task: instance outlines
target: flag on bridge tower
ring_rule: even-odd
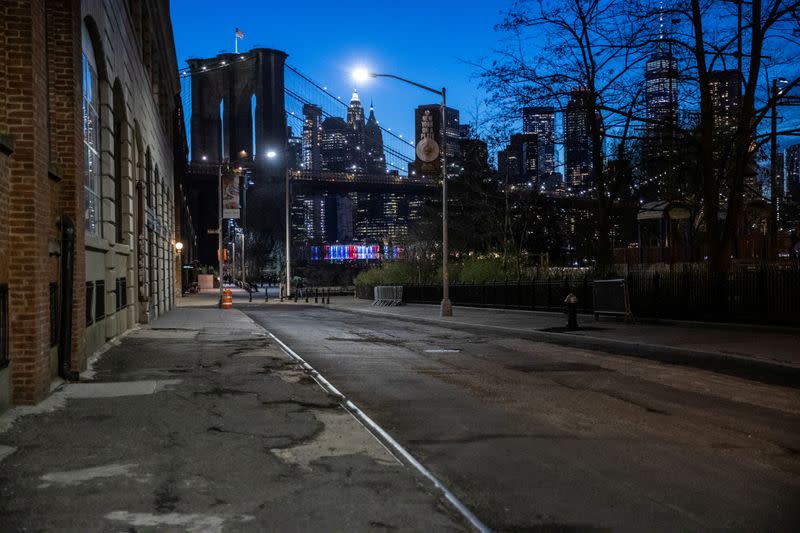
[[[244,32],[240,30],[241,29],[237,27],[236,29],[235,27],[235,53],[239,53],[238,50],[238,40],[243,38],[244,40],[245,36]]]

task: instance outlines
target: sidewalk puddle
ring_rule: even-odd
[[[297,465],[306,470],[311,470],[311,463],[320,458],[362,454],[368,456],[378,463],[386,465],[397,464],[396,459],[368,432],[347,411],[338,413],[313,411],[314,416],[324,425],[324,429],[312,440],[293,447],[283,448],[274,448],[269,451],[286,462]]]
[[[76,485],[97,479],[101,479],[121,476],[130,478],[140,482],[148,482],[150,475],[138,476],[129,471],[139,465],[136,463],[129,464],[113,464],[70,471],[54,472],[42,475],[40,478],[44,482],[37,487],[41,489],[49,487],[54,484],[65,486],[69,486]]]

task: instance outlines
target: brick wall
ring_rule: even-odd
[[[86,358],[104,342],[132,326],[138,315],[133,308],[116,312],[116,278],[127,277],[128,302],[136,306],[136,255],[158,251],[164,270],[173,269],[171,239],[174,229],[173,210],[167,198],[173,198],[173,142],[168,118],[174,113],[173,97],[163,98],[179,89],[167,3],[156,0],[3,0],[0,4],[0,136],[13,140],[14,150],[9,156],[0,151],[0,281],[9,285],[11,333],[9,369],[13,404],[38,403],[48,392],[53,376],[53,351],[50,341],[50,283],[67,281],[73,283],[71,367],[75,372],[85,368]],[[84,148],[82,134],[82,109],[81,34],[84,21],[89,20],[95,37],[100,83],[102,237],[86,238],[84,223]],[[140,244],[134,236],[138,221],[135,193],[143,162],[134,153],[136,144],[151,152],[163,180],[160,216],[148,222],[157,242]],[[66,214],[76,224],[75,267],[72,280],[59,280],[59,219]],[[86,328],[85,282],[97,280],[105,282],[106,318]],[[162,283],[156,295],[162,313],[173,305],[172,287]],[[140,33],[147,33],[147,48]],[[159,98],[167,107],[156,105]],[[161,72],[156,79],[150,73]]]
[[[53,222],[50,210],[51,189],[48,174],[49,153],[47,119],[48,115],[47,72],[45,45],[46,32],[44,1],[4,0],[6,26],[4,48],[6,63],[6,113],[7,127],[15,142],[15,150],[9,161],[9,203],[7,219],[9,260],[8,273],[11,336],[10,340],[12,401],[17,404],[35,403],[47,395],[50,379],[49,344],[48,243],[49,229]]]

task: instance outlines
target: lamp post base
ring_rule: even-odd
[[[451,317],[453,312],[452,309],[452,302],[448,299],[442,299],[440,307],[440,316],[445,317]]]

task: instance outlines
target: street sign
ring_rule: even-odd
[[[219,229],[208,229],[206,233],[210,235],[219,234]]]
[[[417,157],[422,161],[428,163],[432,162],[439,158],[440,151],[438,143],[432,137],[426,137],[421,139],[417,145],[416,150]]]

